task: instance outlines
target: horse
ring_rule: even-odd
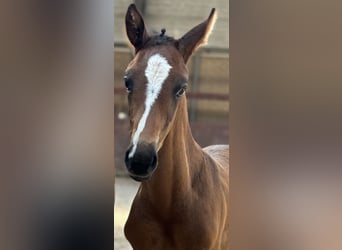
[[[150,31],[145,24],[142,16],[133,3],[128,7],[125,19],[126,31],[130,44],[135,48],[135,55],[127,67],[124,78],[125,84],[128,94],[128,99],[131,140],[125,155],[125,164],[130,177],[141,183],[131,207],[129,215],[124,227],[124,233],[134,250],[166,250],[170,249],[199,250],[226,250],[228,246],[228,211],[229,145],[214,145],[202,149],[193,138],[189,124],[187,110],[186,91],[189,75],[186,65],[190,57],[201,45],[206,43],[217,16],[215,8],[212,9],[208,18],[193,28],[178,40],[166,35],[166,30],[162,29],[160,33]]]

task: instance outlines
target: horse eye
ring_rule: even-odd
[[[186,86],[182,86],[176,93],[176,98],[178,98],[182,96],[184,94],[186,90]]]
[[[133,85],[132,81],[126,76],[124,77],[125,85],[126,89],[129,94],[132,90],[133,86]]]

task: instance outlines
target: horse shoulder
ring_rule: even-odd
[[[228,172],[229,168],[229,145],[213,145],[203,148],[203,151],[213,158],[214,160],[217,164],[219,166],[226,169]]]
[[[223,200],[225,204],[228,202],[229,184],[229,145],[213,145],[203,148],[204,153],[207,155],[207,165],[211,165],[207,168],[207,175],[211,175],[211,177],[214,182],[214,188],[218,191],[222,191],[218,193],[222,194],[219,199]]]

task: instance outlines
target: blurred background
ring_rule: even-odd
[[[103,249],[113,249],[113,167],[114,163],[113,142],[113,24],[113,2],[108,0],[91,1],[83,0],[32,0],[22,1],[2,0],[0,4],[0,64],[1,68],[0,79],[0,149],[0,249],[19,250]]]

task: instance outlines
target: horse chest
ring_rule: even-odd
[[[169,220],[164,221],[157,217],[155,215],[152,211],[141,211],[131,214],[126,226],[126,235],[135,250],[166,250],[170,249],[189,250],[194,249],[198,250],[205,249],[212,249],[213,241],[213,230],[209,230],[212,226],[209,221],[204,221],[203,219],[197,218],[196,211],[191,211],[179,213],[179,211],[175,212]],[[192,213],[192,217],[190,215],[185,213]]]

